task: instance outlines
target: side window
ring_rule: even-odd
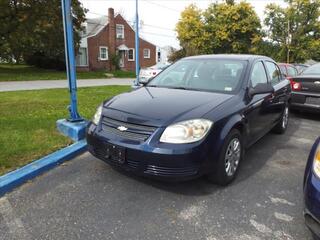
[[[287,71],[285,66],[281,65],[280,68],[281,71],[283,75],[287,75]]]
[[[297,74],[297,73],[296,69],[290,66],[288,66],[288,75],[291,76],[296,76]]]
[[[251,78],[250,76],[251,82],[252,87],[255,87],[257,84],[262,83],[266,83],[268,82],[267,77],[265,70],[265,69],[262,62],[256,62],[251,73]]]
[[[271,79],[271,83],[273,86],[279,83],[281,79],[281,73],[279,69],[276,64],[272,63],[274,62],[268,62],[267,60],[266,65],[270,79]]]

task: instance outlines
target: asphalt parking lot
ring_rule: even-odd
[[[230,240],[287,239],[308,240],[312,237],[304,225],[302,195],[302,180],[307,156],[314,141],[320,134],[320,117],[306,114],[292,114],[287,133],[283,135],[269,134],[252,147],[247,153],[235,182],[226,188],[220,188],[201,179],[180,183],[165,183],[124,174],[115,170],[86,153],[60,166],[0,198],[0,239],[169,239],[185,239]]]

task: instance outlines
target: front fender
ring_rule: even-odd
[[[235,114],[237,115],[233,115],[231,118],[230,117],[220,133],[220,139],[223,141],[232,129],[235,128],[239,129],[243,135],[243,138],[245,141],[246,137],[247,129],[244,116],[240,114]]]

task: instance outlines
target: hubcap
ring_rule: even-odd
[[[233,176],[235,173],[239,164],[239,163],[241,156],[241,144],[239,139],[237,138],[235,138],[231,140],[227,148],[227,150],[225,156],[225,170],[228,177]]]
[[[286,105],[286,107],[284,111],[282,122],[282,127],[285,129],[288,123],[289,113],[289,109]]]

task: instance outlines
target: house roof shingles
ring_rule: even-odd
[[[82,36],[84,37],[88,37],[96,35],[100,30],[108,24],[108,17],[106,16],[101,16],[103,17],[87,19],[86,22],[86,33]]]

